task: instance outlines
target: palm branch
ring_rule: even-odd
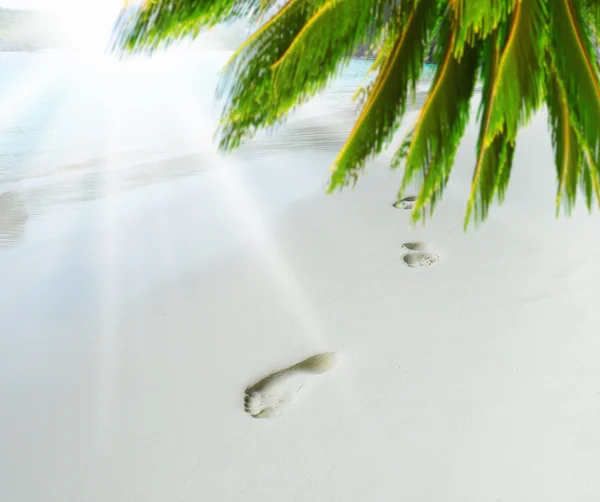
[[[415,177],[422,183],[412,216],[414,221],[425,218],[442,196],[451,171],[457,148],[471,116],[470,105],[478,78],[482,83],[476,160],[464,223],[484,221],[495,198],[502,202],[508,186],[518,131],[544,105],[547,109],[557,177],[557,210],[571,211],[580,187],[590,209],[595,198],[600,203],[600,82],[596,53],[600,31],[600,0],[286,0],[148,0],[135,11],[124,10],[115,31],[114,50],[121,53],[149,53],[183,39],[195,37],[203,29],[238,19],[253,18],[263,24],[236,52],[227,65],[218,93],[227,99],[219,129],[220,149],[231,152],[261,129],[282,123],[290,111],[322,91],[339,74],[359,48],[370,44],[378,54],[371,70],[378,72],[373,82],[361,90],[361,111],[344,146],[333,163],[329,190],[335,190],[355,182],[368,161],[391,144],[421,75],[424,61],[431,56],[432,40],[438,66],[431,90],[416,122],[393,156],[392,167],[404,167],[400,196]]]

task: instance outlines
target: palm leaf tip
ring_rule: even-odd
[[[446,184],[453,164],[456,151],[470,117],[470,101],[473,94],[479,65],[479,44],[467,46],[459,60],[454,54],[454,50],[458,28],[449,11],[443,20],[438,39],[439,55],[439,63],[431,89],[421,111],[417,125],[411,131],[395,156],[393,165],[398,165],[404,158],[405,162],[404,175],[400,196],[418,174],[421,181],[421,188],[412,213],[412,221],[424,220],[426,214],[423,210],[427,204],[431,215]]]
[[[542,0],[518,0],[513,10],[484,41],[482,64],[483,90],[480,108],[481,120],[477,148],[477,156],[465,218],[465,229],[473,214],[476,223],[485,219],[494,196],[502,201],[508,184],[518,128],[528,121],[534,110],[540,107],[545,90],[545,55],[548,44],[546,3]]]
[[[549,28],[550,38],[553,48],[553,63],[557,74],[564,87],[566,98],[571,112],[578,122],[581,129],[581,134],[585,141],[595,165],[600,164],[600,86],[597,61],[593,44],[590,38],[590,31],[586,23],[586,14],[593,5],[597,9],[597,2],[588,2],[581,0],[556,0],[549,11]]]
[[[454,48],[455,56],[460,57],[467,45],[471,45],[477,40],[482,40],[486,38],[497,29],[498,25],[505,21],[508,15],[512,13],[518,0],[507,0],[503,1],[491,0],[454,0],[449,3],[459,27]]]
[[[367,1],[363,0],[331,0],[317,3],[317,9],[295,37],[284,53],[271,67],[274,73],[274,84],[278,101],[286,101],[301,102],[323,89],[334,77],[338,76],[342,68],[361,45],[370,43],[374,39],[380,39],[386,23],[385,10],[386,3],[376,0]]]
[[[563,194],[566,194],[566,211],[570,213],[575,201],[578,180],[582,164],[582,154],[571,116],[564,87],[553,66],[549,72],[548,92],[546,97],[552,141],[555,153],[555,162],[557,170],[557,177],[558,185],[556,197],[556,211],[558,216],[563,200]]]
[[[283,123],[289,111],[316,90],[310,86],[310,82],[297,82],[287,88],[280,88],[274,74],[270,68],[283,56],[323,1],[290,0],[237,50],[226,67],[224,77],[220,85],[218,94],[228,100],[223,112],[220,130],[221,139],[220,148],[224,151],[230,151],[240,146],[242,142],[250,138],[260,129],[274,126]]]
[[[515,142],[519,126],[527,122],[533,112],[540,107],[544,93],[544,78],[545,72],[544,59],[547,42],[546,32],[547,28],[546,0],[521,0],[516,2],[515,8],[506,23],[507,34],[499,58],[497,71],[491,90],[491,103],[484,145],[490,145],[496,135],[506,133],[510,142]]]
[[[118,53],[150,53],[187,38],[195,38],[203,29],[212,27],[218,24],[239,19],[251,17],[263,13],[274,5],[273,0],[150,0],[137,5],[125,5],[122,9],[114,29],[114,35],[111,44],[111,51]]]
[[[378,153],[389,144],[404,114],[410,89],[415,87],[421,74],[430,35],[435,25],[439,12],[437,0],[407,0],[402,2],[396,15],[402,20],[402,29],[387,50],[380,69],[356,123],[353,128],[346,143],[335,160],[333,173],[330,183],[330,190],[347,185],[363,169],[367,160]]]
[[[600,158],[600,87],[596,54],[591,38],[596,33],[600,10],[598,2],[585,0],[557,0],[548,11],[549,17],[548,29],[551,48],[547,57],[549,71],[546,98],[555,157],[558,184],[556,202],[558,214],[562,206],[569,215],[575,204],[578,186],[583,189],[586,204],[591,211],[593,197],[599,201],[598,181]]]

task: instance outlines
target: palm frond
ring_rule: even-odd
[[[544,77],[545,73],[544,60],[547,42],[546,32],[547,22],[546,2],[542,0],[519,0],[507,23],[508,33],[500,58],[497,75],[494,81],[491,96],[492,103],[489,116],[489,124],[486,131],[485,144],[490,145],[495,136],[504,131],[510,141],[515,142],[519,126],[527,122],[533,111],[538,109],[543,99],[545,82]]]
[[[590,37],[590,31],[585,22],[585,15],[584,2],[580,0],[557,0],[553,3],[553,7],[549,12],[549,27],[556,71],[558,77],[563,84],[569,109],[581,127],[581,133],[586,142],[595,165],[600,165],[600,85],[598,75],[598,65]]]
[[[405,111],[409,87],[415,88],[421,74],[430,32],[435,25],[439,10],[436,0],[404,0],[401,5],[402,11],[399,20],[403,29],[382,65],[372,89],[359,117],[345,145],[335,160],[329,188],[330,192],[347,184],[356,178],[359,170],[363,168],[366,160],[370,156],[381,151],[393,135]]]
[[[138,9],[124,9],[115,30],[114,51],[150,53],[184,38],[194,38],[203,29],[240,18],[269,19],[238,49],[226,67],[217,95],[227,99],[219,129],[221,150],[232,151],[259,129],[281,124],[292,109],[323,89],[350,59],[358,47],[369,43],[379,51],[371,70],[378,72],[375,79],[359,91],[362,109],[344,147],[334,161],[329,192],[355,181],[368,160],[389,144],[416,89],[431,42],[435,36],[438,66],[432,86],[419,118],[394,156],[392,165],[406,164],[400,196],[412,180],[419,178],[422,183],[412,216],[414,220],[425,217],[425,206],[432,211],[446,186],[458,145],[470,116],[470,103],[479,67],[483,84],[476,160],[465,218],[465,228],[473,217],[476,223],[486,218],[493,199],[504,200],[510,176],[518,131],[543,104],[547,105],[557,173],[556,211],[564,205],[568,214],[574,206],[578,189],[582,188],[588,209],[596,198],[600,205],[600,77],[597,53],[600,37],[600,0],[285,0],[280,8],[277,0],[148,0]]]
[[[581,167],[581,184],[584,194],[588,210],[591,211],[594,195],[599,206],[600,206],[600,170],[598,165],[594,160],[586,140],[581,131],[582,129],[574,113],[570,111],[569,116],[571,127],[577,139],[577,146],[582,152],[583,165]]]
[[[555,66],[551,65],[549,69],[548,82],[548,90],[546,98],[549,115],[549,120],[552,137],[552,142],[555,152],[555,162],[557,169],[557,175],[558,185],[556,199],[556,209],[558,214],[565,194],[567,214],[571,212],[575,202],[579,180],[582,173],[583,161],[582,151],[578,139],[577,134],[569,108],[564,87],[557,74]],[[586,168],[585,191],[588,201],[591,194],[592,179],[589,172]]]
[[[472,45],[475,40],[480,40],[485,38],[497,28],[500,23],[505,21],[508,15],[513,11],[518,0],[508,0],[504,1],[490,0],[452,0],[449,2],[452,9],[455,20],[460,28],[457,34],[455,44],[455,56],[460,57],[466,45]]]
[[[271,126],[281,122],[294,103],[289,100],[284,103],[276,97],[271,66],[282,57],[311,17],[326,0],[288,0],[284,7],[243,44],[231,58],[224,71],[224,77],[218,89],[218,97],[227,97],[227,104],[224,110],[219,130],[220,140],[220,148],[226,152],[238,147],[245,139],[251,138],[259,128]]]
[[[465,216],[465,229],[474,213],[476,223],[485,219],[494,195],[503,200],[509,179],[518,128],[528,120],[533,111],[538,108],[544,95],[545,81],[544,51],[547,45],[544,3],[540,0],[521,0],[507,19],[499,24],[496,29],[485,41],[482,72],[483,84],[480,112],[482,116],[477,146],[477,159]]]
[[[583,0],[583,16],[592,34],[595,45],[598,46],[599,39],[600,35],[600,2],[597,0]]]
[[[398,6],[391,12],[390,19],[388,19],[383,28],[380,39],[376,39],[372,49],[376,49],[376,54],[372,63],[367,73],[367,76],[378,73],[385,62],[391,55],[395,47],[397,40],[401,36],[403,27],[406,20],[406,11]],[[358,102],[361,109],[364,105],[375,85],[378,82],[373,78],[368,84],[360,86],[354,95],[353,100]],[[430,38],[433,44],[440,23],[438,19],[436,26],[431,31]],[[411,93],[414,98],[416,89],[412,82],[411,85]]]
[[[594,198],[594,196],[598,205],[600,208],[600,180],[598,174],[598,167],[594,165],[590,160],[591,158],[586,155],[585,158],[586,162],[584,163],[582,179],[582,184],[584,192],[586,204],[589,212],[591,212]]]
[[[592,204],[594,196],[599,207],[600,207],[600,174],[599,166],[594,161],[588,149],[584,145],[583,149],[584,153],[584,160],[582,180],[582,184],[586,200],[586,204],[590,213],[592,208]]]
[[[360,46],[382,38],[386,21],[390,16],[390,8],[396,8],[395,3],[399,0],[328,0],[315,13],[306,24],[283,55],[273,66],[278,106],[285,108],[301,103],[323,89],[356,52]]]
[[[595,163],[585,140],[581,134],[581,127],[577,125],[577,122],[572,113],[570,117],[573,124],[573,130],[576,134],[580,147],[583,153],[583,164],[581,170],[581,186],[584,193],[587,208],[591,212],[594,196],[600,208],[600,174],[599,166]]]
[[[123,51],[127,53],[151,53],[158,49],[166,47],[176,42],[189,37],[194,38],[205,28],[213,27],[220,23],[257,15],[267,10],[274,4],[274,0],[202,0],[198,1],[182,0],[148,0],[136,8],[124,8],[118,18],[112,43],[112,50],[116,52]]]
[[[471,196],[467,204],[465,219],[465,229],[474,209],[476,212],[475,220],[484,219],[487,214],[490,200],[493,195],[498,174],[503,171],[509,145],[505,135],[498,135],[488,149],[484,148],[484,139],[486,135],[492,103],[492,90],[497,77],[499,66],[501,41],[505,37],[506,27],[505,23],[497,28],[492,36],[485,40],[482,58],[482,76],[483,80],[482,97],[477,117],[481,117],[479,134],[477,144],[477,157],[471,190]]]
[[[393,160],[394,167],[405,157],[405,170],[399,197],[403,197],[403,192],[418,172],[422,177],[422,185],[412,213],[412,220],[416,221],[424,216],[421,209],[429,203],[431,213],[446,183],[452,167],[457,148],[470,116],[470,102],[475,86],[480,55],[479,44],[466,46],[460,59],[454,57],[454,46],[459,28],[449,10],[442,23],[437,47],[440,52],[439,63],[433,83],[420,115],[418,123],[410,135],[411,140],[407,150],[403,145]]]

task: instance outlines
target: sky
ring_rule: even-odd
[[[58,14],[59,29],[61,34],[61,42],[65,37],[69,48],[89,53],[104,53],[113,32],[114,24],[122,7],[126,5],[136,5],[145,0],[0,0],[0,8],[11,8],[41,10]],[[228,48],[233,49],[241,43],[247,34],[247,26],[241,25],[224,29],[216,29],[204,33],[203,42],[206,47],[218,46],[220,48],[225,44]]]
[[[44,4],[48,2],[37,0],[0,0],[0,7],[16,9],[20,8],[21,9],[37,9],[42,8]]]
[[[124,2],[124,0],[0,0],[0,7],[19,9],[33,9],[40,10],[59,11],[68,8],[74,8],[78,10],[82,8],[89,8],[95,11],[100,10],[114,10],[119,8]]]
[[[111,32],[120,9],[124,5],[124,0],[0,0],[0,8],[31,9],[48,11],[58,14],[61,32],[66,35],[71,46],[87,51],[97,49],[102,51],[110,38]]]

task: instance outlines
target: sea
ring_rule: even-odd
[[[271,131],[261,131],[234,155],[224,156],[217,151],[215,135],[222,103],[214,97],[221,70],[233,51],[223,50],[201,50],[187,47],[172,49],[152,56],[119,60],[111,56],[62,51],[0,53],[0,230],[0,250],[18,245],[29,222],[66,204],[93,200],[124,191],[134,191],[146,186],[199,177],[228,166],[246,171],[254,164],[264,175],[264,185],[273,186],[271,198],[281,200],[304,195],[302,183],[290,184],[277,179],[281,164],[298,163],[297,172],[301,174],[311,170],[326,178],[330,160],[343,144],[360,108],[352,98],[357,89],[373,78],[368,60],[354,59],[322,94],[292,113],[287,123]],[[435,67],[426,66],[416,100],[423,99],[431,82]],[[304,159],[313,154],[321,154],[323,165]]]
[[[357,87],[368,82],[370,61],[354,59],[323,94],[293,112],[286,123],[272,131],[262,131],[231,156],[218,152],[215,135],[223,103],[214,98],[221,71],[232,51],[176,48],[152,56],[123,59],[77,52],[0,53],[0,336],[0,392],[14,392],[18,385],[44,381],[41,368],[54,372],[64,357],[55,351],[85,340],[92,324],[107,336],[115,332],[115,319],[137,303],[185,281],[255,242],[272,242],[271,232],[297,204],[314,197],[324,197],[331,164],[347,137],[360,109],[352,99]],[[425,78],[418,91],[424,95],[429,84]]]

